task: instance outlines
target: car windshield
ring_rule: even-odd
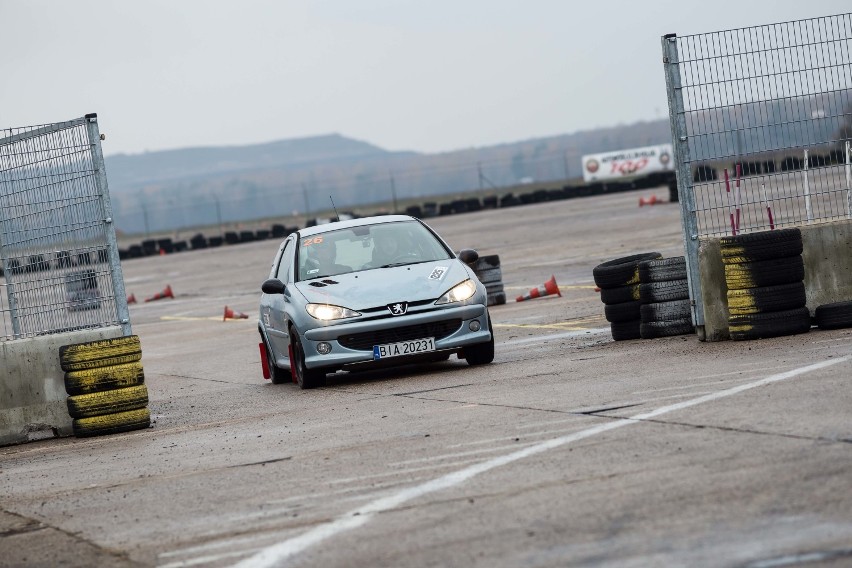
[[[400,221],[341,229],[302,238],[299,243],[298,260],[298,280],[305,280],[337,275],[343,273],[452,258],[451,254],[429,230],[417,221]]]

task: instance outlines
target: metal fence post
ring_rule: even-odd
[[[120,262],[117,251],[117,243],[108,188],[107,179],[101,145],[101,137],[98,126],[96,114],[85,115],[87,121],[86,125],[91,149],[92,164],[95,171],[95,179],[102,202],[104,213],[103,223],[107,246],[106,248],[115,298],[115,303],[118,320],[122,328],[124,335],[132,335],[127,299]]]
[[[679,65],[679,58],[676,34],[669,34],[662,37],[662,46],[673,147],[676,161],[677,182],[681,214],[688,282],[691,302],[693,323],[700,338],[704,336],[704,313],[699,266],[699,244],[695,199],[692,189],[690,148],[685,117],[684,104]]]

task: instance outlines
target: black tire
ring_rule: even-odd
[[[737,316],[730,316],[729,321],[729,332],[732,340],[747,340],[782,336],[808,332],[811,326],[811,319],[807,307],[798,309]]]
[[[479,257],[473,266],[474,271],[477,272],[500,267],[500,262],[499,255],[487,255]]]
[[[795,283],[772,286],[734,290],[729,290],[727,294],[729,314],[733,316],[738,315],[747,315],[768,312],[791,310],[804,307],[806,303],[806,295],[804,283],[800,281]]]
[[[493,294],[489,294],[487,297],[487,306],[498,305],[502,305],[506,303],[506,296],[505,292],[501,291]]]
[[[138,362],[78,371],[70,371],[65,373],[64,382],[67,395],[78,395],[136,386],[144,383],[144,374],[142,365]]]
[[[639,320],[641,316],[640,307],[641,309],[641,301],[631,301],[618,304],[613,304],[605,305],[605,318],[611,323],[620,323],[635,320]]]
[[[639,277],[641,283],[660,282],[687,279],[686,265],[684,256],[677,256],[679,257],[664,258],[653,260],[643,261],[639,263]]]
[[[818,306],[815,311],[815,317],[817,326],[822,329],[838,329],[852,327],[852,301],[844,301]]]
[[[728,290],[734,290],[779,285],[802,281],[804,277],[804,265],[802,255],[797,255],[775,259],[742,263],[732,263],[724,265],[726,282]]]
[[[135,386],[107,391],[71,396],[67,398],[68,412],[72,418],[85,418],[134,410],[148,406],[148,393],[147,388],[144,384]]]
[[[265,340],[263,341],[270,375],[270,381],[274,384],[284,384],[293,382],[292,379],[292,371],[288,369],[286,371],[278,367],[275,362],[272,352]]]
[[[656,282],[644,283],[640,285],[640,298],[643,303],[650,303],[667,302],[679,300],[689,299],[689,293],[688,282],[686,279],[663,282]]]
[[[647,323],[659,321],[673,321],[692,318],[691,303],[689,299],[645,304],[640,307],[641,321]]]
[[[615,322],[610,324],[613,340],[617,341],[637,339],[641,338],[640,330],[641,322],[639,319],[625,322]]]
[[[686,318],[682,319],[665,321],[655,321],[642,323],[640,327],[640,334],[643,339],[649,339],[672,336],[694,334],[694,329],[691,318]]]
[[[486,317],[491,335],[491,339],[487,342],[464,347],[464,356],[468,364],[472,366],[490,364],[494,358],[494,347],[495,343],[493,329],[490,322],[490,316]]]
[[[486,292],[489,295],[495,294],[499,292],[504,292],[504,287],[502,283],[489,283],[485,284]]]
[[[292,366],[293,364],[297,383],[301,389],[312,389],[325,385],[326,373],[321,369],[310,369],[305,366],[305,357],[300,335],[292,328],[290,335],[294,361],[290,361]]]
[[[132,335],[123,337],[101,340],[61,346],[59,350],[60,364],[64,372],[92,369],[141,361],[141,346],[138,336]]]
[[[636,254],[607,261],[597,266],[593,270],[593,276],[596,285],[603,289],[629,285],[639,283],[638,265],[641,261],[657,259],[663,256],[658,252],[650,252]]]
[[[601,289],[601,301],[605,304],[617,304],[632,301],[640,300],[639,288],[640,284],[634,284],[632,285],[615,287],[606,289],[606,288]]]
[[[720,244],[722,260],[724,264],[753,262],[794,256],[802,253],[803,249],[800,229],[795,228],[767,231],[720,238]]]
[[[498,283],[502,282],[502,270],[498,267],[496,268],[492,268],[480,271],[475,271],[476,276],[483,284],[494,283]]]
[[[72,425],[73,432],[76,437],[87,437],[112,434],[147,428],[150,426],[150,412],[148,408],[143,408],[129,411],[73,420]]]

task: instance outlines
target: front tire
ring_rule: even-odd
[[[267,359],[267,363],[270,373],[270,379],[273,384],[284,384],[292,381],[290,372],[286,372],[277,366],[271,350],[268,344],[264,340],[264,345]]]
[[[492,326],[490,324],[490,316],[487,316],[486,318],[491,336],[490,341],[465,347],[464,352],[465,358],[470,366],[480,365],[489,364],[494,360],[494,334]]]
[[[306,367],[304,350],[300,336],[296,330],[291,328],[291,345],[293,346],[294,360],[290,362],[294,367],[297,384],[303,389],[310,389],[325,385],[326,373],[320,369],[310,369]]]

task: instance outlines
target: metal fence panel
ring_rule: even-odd
[[[662,45],[672,132],[678,168],[678,180],[692,299],[701,298],[698,277],[698,248],[701,237],[729,235],[852,217],[852,154],[850,150],[852,123],[852,13],[832,16],[687,36],[663,36]],[[703,325],[699,301],[693,323]]]
[[[60,123],[2,130],[0,141],[0,269],[0,341],[16,339],[80,329],[121,325],[126,335],[131,333],[127,304],[113,225],[96,115]]]

